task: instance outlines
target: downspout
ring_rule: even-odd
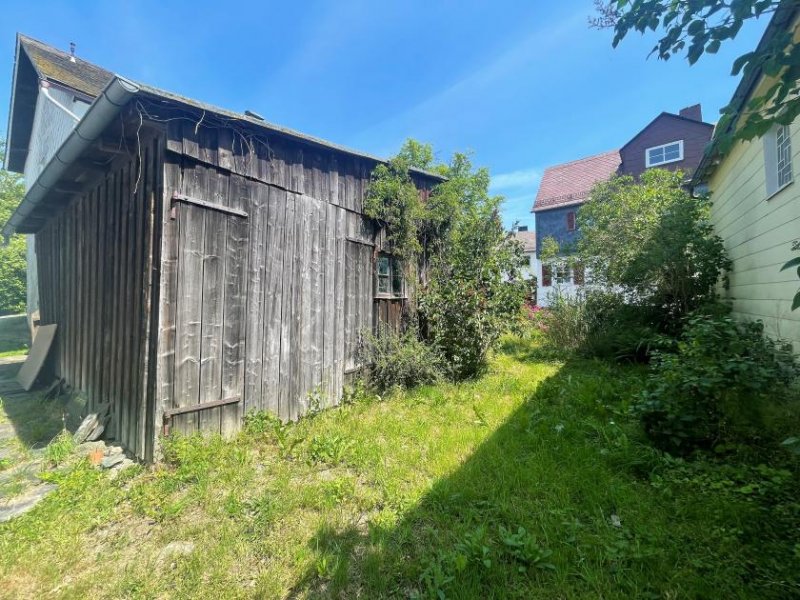
[[[73,130],[40,174],[2,230],[2,236],[9,238],[33,211],[47,194],[59,181],[68,168],[82,155],[84,151],[100,137],[105,129],[134,95],[139,92],[139,85],[116,75],[91,105],[84,116],[78,120]]]

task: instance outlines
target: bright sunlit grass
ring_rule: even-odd
[[[230,443],[217,438],[172,439],[166,444],[168,465],[151,470],[137,468],[112,481],[82,461],[52,477],[61,487],[29,514],[0,527],[0,590],[12,597],[277,597],[634,598],[740,597],[783,598],[798,593],[797,482],[794,472],[742,464],[734,467],[703,460],[688,463],[660,455],[647,444],[626,407],[644,377],[640,369],[588,361],[552,362],[540,356],[534,342],[509,338],[487,374],[474,382],[426,387],[381,399],[367,398],[284,427],[266,418],[251,420],[249,430]],[[167,550],[174,541],[192,542],[178,553]]]

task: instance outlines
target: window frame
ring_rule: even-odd
[[[794,172],[792,159],[791,130],[789,125],[776,124],[764,136],[764,158],[766,199],[769,200],[794,182]],[[788,178],[781,183],[782,175],[785,176],[788,171]],[[781,160],[785,158],[786,160],[781,166]],[[783,133],[783,139],[780,138]]]
[[[645,153],[646,168],[658,167],[662,165],[678,162],[684,160],[684,140],[676,140],[663,144],[646,148]],[[666,148],[674,145],[678,143],[678,157],[676,158],[654,163],[651,160],[650,154],[652,150],[662,150],[666,159]]]
[[[399,258],[391,254],[382,252],[378,254],[375,260],[374,275],[374,297],[377,299],[406,299],[408,294],[406,292],[407,288],[403,271],[402,262]],[[381,281],[382,279],[388,282],[388,291],[381,291]],[[385,261],[387,264],[387,270],[385,274],[381,274],[381,263]]]
[[[573,210],[566,213],[566,227],[568,232],[572,232],[576,231],[577,227],[576,215],[576,211]]]

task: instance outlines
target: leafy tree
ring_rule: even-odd
[[[667,322],[677,323],[678,319],[715,297],[716,285],[730,267],[721,239],[714,234],[709,219],[710,202],[705,198],[694,198],[682,188],[683,173],[654,169],[645,172],[637,183],[631,176],[619,176],[595,186],[588,201],[577,214],[582,234],[576,247],[583,263],[590,267],[595,282],[621,290],[637,301],[648,305],[671,318]]]
[[[418,283],[416,303],[420,335],[445,361],[451,376],[458,379],[474,375],[485,365],[487,354],[519,311],[525,296],[526,287],[520,273],[521,247],[503,228],[499,212],[503,197],[490,197],[488,191],[490,179],[487,169],[474,169],[467,154],[456,153],[448,165],[435,164],[431,146],[408,140],[396,158],[374,169],[365,204],[365,213],[385,229],[392,251],[405,259],[409,272],[416,276]],[[447,179],[435,187],[424,201],[414,186],[408,170],[413,166],[441,173]]]
[[[26,300],[26,248],[24,236],[16,235],[9,240],[7,245],[0,244],[0,314],[10,314],[24,311]],[[24,187],[17,175],[4,170],[0,169],[0,228],[4,225],[13,213],[24,195]],[[4,161],[5,151],[5,141],[0,140],[0,162]]]
[[[613,43],[614,48],[633,30],[643,34],[649,31],[656,32],[661,36],[650,53],[664,60],[684,53],[690,64],[697,62],[703,54],[716,54],[723,43],[736,37],[745,21],[800,5],[797,0],[595,0],[598,16],[589,20],[591,25],[600,28],[613,28],[615,33]],[[739,115],[733,103],[724,108],[717,129],[720,147],[723,152],[737,139],[749,140],[762,135],[775,123],[790,124],[800,113],[800,48],[793,43],[791,31],[781,30],[763,47],[746,53],[737,58],[732,66],[732,75],[762,71],[770,80],[770,84],[764,92],[751,98]]]

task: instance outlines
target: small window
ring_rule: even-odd
[[[567,284],[572,283],[572,275],[571,270],[568,264],[564,263],[559,264],[555,265],[554,273],[554,277],[557,284]]]
[[[552,267],[548,264],[542,264],[542,287],[550,287],[552,284]]]
[[[683,160],[683,140],[679,140],[674,142],[646,149],[646,164],[647,168],[679,161]]]
[[[383,296],[404,297],[404,283],[402,265],[401,260],[388,255],[382,254],[377,258],[376,271],[377,280],[376,287],[376,295]]]
[[[787,125],[777,125],[764,136],[765,173],[767,197],[770,197],[788,185],[793,181],[790,130]]]
[[[567,230],[571,232],[576,229],[576,213],[573,211],[569,211],[566,216],[567,226]]]

